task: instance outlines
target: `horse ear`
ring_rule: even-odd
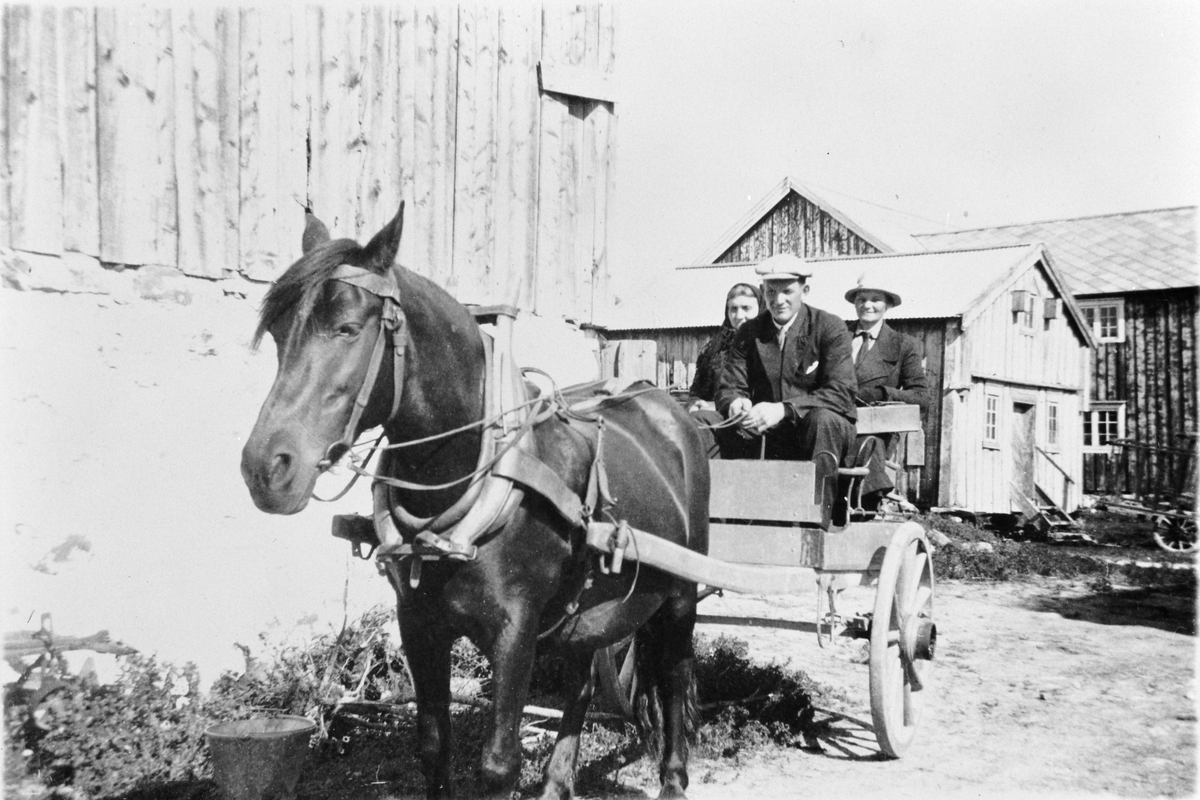
[[[330,234],[325,224],[312,214],[311,210],[305,208],[305,229],[302,235],[302,252],[306,254],[317,246],[330,240]]]
[[[401,239],[405,203],[401,201],[398,211],[394,218],[386,225],[370,240],[365,249],[365,260],[367,265],[375,268],[379,273],[391,268],[394,263]]]

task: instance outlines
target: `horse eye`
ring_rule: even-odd
[[[353,323],[344,323],[337,328],[337,335],[347,337],[352,337],[357,336],[361,329],[360,325]]]

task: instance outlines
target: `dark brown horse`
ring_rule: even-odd
[[[661,797],[684,797],[688,742],[695,720],[692,640],[697,588],[649,567],[613,573],[596,568],[598,556],[586,549],[582,523],[565,519],[561,508],[527,487],[521,502],[501,528],[480,539],[474,559],[424,561],[417,587],[411,587],[412,559],[402,560],[388,574],[397,593],[402,643],[415,681],[420,756],[429,797],[450,795],[450,648],[464,634],[490,658],[495,724],[482,754],[481,779],[488,792],[507,797],[518,781],[521,757],[519,730],[539,635],[562,646],[571,679],[564,719],[545,777],[543,797],[571,797],[581,728],[597,680],[591,667],[593,652],[639,631],[640,648],[662,738]],[[475,471],[484,431],[468,424],[485,418],[485,350],[473,315],[432,282],[394,264],[402,226],[401,212],[364,247],[346,239],[330,241],[324,226],[311,219],[303,241],[304,255],[278,279],[264,299],[256,341],[269,332],[278,351],[278,375],[243,451],[242,472],[255,504],[264,512],[290,514],[305,508],[318,476],[361,430],[382,425],[391,444],[431,440],[388,452],[379,471],[412,484],[443,485]],[[707,549],[708,466],[696,429],[668,394],[649,389],[598,403],[592,414],[551,413],[529,431],[525,447],[581,499],[594,476],[600,416],[603,420],[603,465],[612,501],[608,515],[702,553]],[[464,496],[470,481],[434,491],[391,489],[393,498],[413,517],[432,517]],[[395,342],[377,335],[388,306],[380,294],[395,298],[406,321],[400,361],[393,359]],[[366,281],[346,282],[347,266]],[[368,286],[377,275],[386,289]]]

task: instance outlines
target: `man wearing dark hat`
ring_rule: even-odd
[[[858,321],[847,323],[853,338],[852,351],[858,388],[856,398],[859,405],[892,402],[910,403],[923,406],[926,400],[927,382],[919,345],[915,339],[896,331],[884,322],[889,309],[901,304],[901,297],[894,292],[860,281],[859,285],[847,292],[844,297],[855,306]],[[885,436],[859,436],[855,443],[855,452],[874,454],[869,463],[870,472],[863,484],[863,506],[873,511],[888,501],[895,484],[884,463],[895,434]],[[890,498],[893,504],[903,505],[901,498]]]
[[[815,460],[823,473],[840,466],[855,436],[855,380],[849,331],[838,317],[805,304],[811,270],[806,261],[784,253],[764,260],[755,270],[762,280],[766,311],[742,325],[726,358],[715,399],[718,410],[735,425],[718,433],[722,457],[757,457],[763,449],[767,458]],[[814,454],[828,453],[832,459],[814,459]]]

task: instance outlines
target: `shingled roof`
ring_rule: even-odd
[[[946,233],[915,234],[914,238],[929,250],[960,249],[1037,242],[1044,243],[1053,255],[1057,267],[1072,292],[1077,295],[1110,294],[1200,286],[1200,271],[1197,266],[1196,233],[1196,206],[1183,207],[1019,224]]]

